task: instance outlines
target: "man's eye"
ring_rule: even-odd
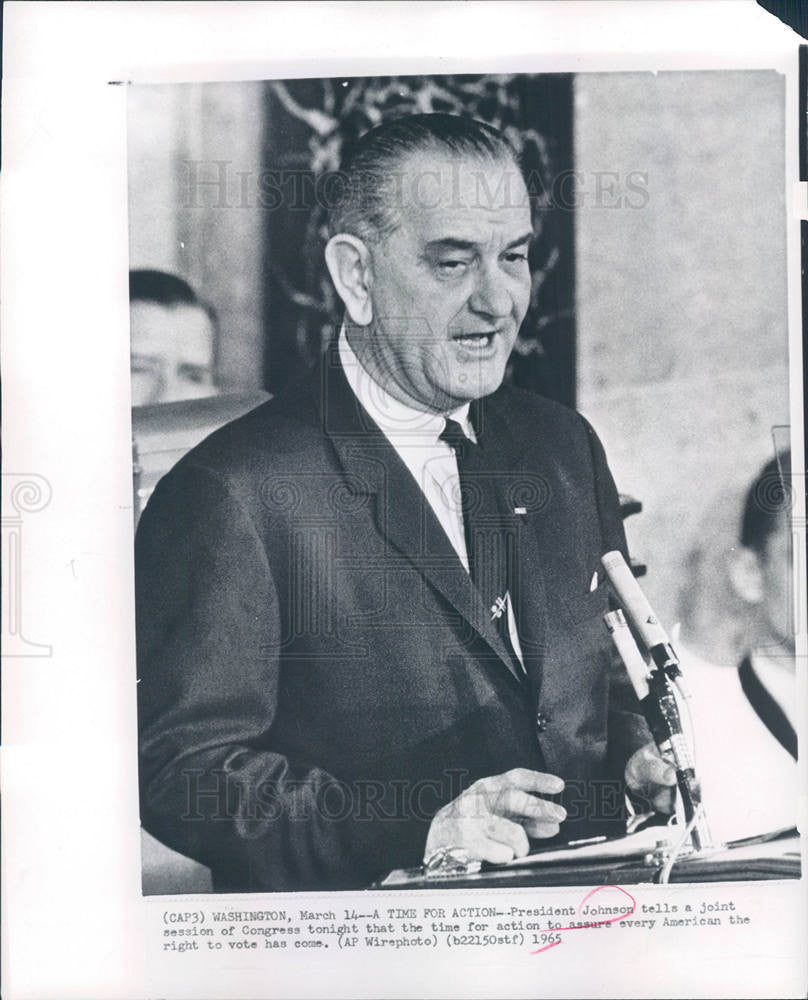
[[[464,273],[468,266],[468,261],[457,259],[446,259],[438,262],[438,269],[441,273],[454,276]]]
[[[511,263],[527,262],[528,257],[526,252],[517,252],[513,251],[506,254],[505,257],[506,262]]]

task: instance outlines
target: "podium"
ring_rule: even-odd
[[[437,873],[424,874],[420,868],[393,872],[372,887],[386,890],[463,888],[468,889],[650,884],[659,884],[665,860],[653,857],[653,852],[640,852],[628,857],[612,858],[591,854],[580,861],[541,862],[541,854],[527,864],[512,863],[507,866],[489,866],[476,873],[463,872],[448,874]],[[800,837],[795,835],[767,842],[724,848],[676,861],[671,870],[668,883],[691,883],[799,879],[801,875]]]

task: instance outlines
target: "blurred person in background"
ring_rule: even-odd
[[[796,673],[793,612],[793,558],[790,514],[791,480],[790,452],[782,453],[768,463],[748,487],[740,527],[739,544],[729,555],[726,565],[730,588],[746,609],[745,649],[737,663],[715,664],[689,651],[683,656],[683,670],[692,694],[691,703],[697,771],[701,780],[706,813],[715,840],[723,841],[752,836],[795,825],[797,817]]]
[[[214,375],[217,329],[216,315],[212,307],[201,299],[185,280],[173,274],[157,270],[140,269],[130,271],[131,376],[133,406],[202,398],[217,394]]]

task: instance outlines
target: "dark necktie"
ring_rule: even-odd
[[[446,425],[439,438],[450,446],[455,454],[460,482],[460,495],[465,539],[471,579],[483,598],[498,632],[514,662],[522,669],[511,642],[508,625],[507,601],[513,565],[513,534],[505,529],[497,492],[496,477],[485,457],[484,450],[468,438],[457,421],[447,418]]]
[[[798,752],[796,731],[783,710],[760,680],[753,667],[750,657],[746,655],[737,669],[743,692],[761,720],[770,732],[796,761]]]

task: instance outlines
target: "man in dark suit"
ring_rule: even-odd
[[[512,150],[499,132],[478,122],[442,114],[398,119],[364,135],[343,166],[341,196],[332,209],[326,261],[346,310],[344,328],[318,368],[271,402],[217,432],[186,456],[159,484],[140,522],[136,550],[142,821],[160,840],[208,864],[220,891],[361,887],[386,871],[455,849],[472,858],[501,862],[528,852],[529,840],[619,820],[623,785],[667,801],[675,776],[654,753],[634,698],[613,668],[602,616],[609,603],[598,562],[604,551],[625,546],[616,492],[598,438],[575,412],[500,384],[531,292],[526,253],[532,229],[527,193]]]

